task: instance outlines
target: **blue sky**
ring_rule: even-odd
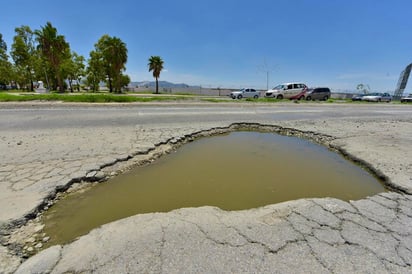
[[[373,91],[394,91],[400,73],[412,60],[412,1],[408,0],[256,0],[252,1],[234,0],[175,0],[141,1],[74,0],[70,1],[52,0],[12,0],[1,3],[0,30],[10,50],[15,27],[26,25],[38,30],[49,21],[57,28],[59,34],[64,35],[72,50],[88,58],[90,52],[99,38],[105,34],[117,37],[126,43],[128,50],[127,73],[133,81],[154,80],[148,71],[147,60],[152,55],[160,55],[164,61],[165,69],[161,74],[160,80],[209,87],[227,87],[238,88],[247,86],[266,89],[268,76],[270,88],[282,82],[300,81],[310,86],[328,86],[335,90],[355,90],[358,83],[368,84]],[[408,86],[406,90],[412,92]]]

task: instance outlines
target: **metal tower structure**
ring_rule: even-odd
[[[393,100],[400,100],[406,87],[410,74],[412,67],[412,63],[411,63],[401,72],[397,85],[397,87],[394,93]]]

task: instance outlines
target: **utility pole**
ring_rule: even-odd
[[[269,80],[270,72],[271,72],[275,69],[270,69],[266,61],[266,59],[264,59],[263,64],[259,69],[260,70],[266,73],[266,89],[269,90]]]

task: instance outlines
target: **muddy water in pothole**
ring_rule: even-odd
[[[236,210],[247,209],[299,198],[322,197],[333,197],[345,200],[358,199],[384,191],[384,186],[374,177],[363,169],[324,147],[299,138],[282,136],[271,133],[247,132],[233,132],[225,135],[203,138],[184,145],[175,152],[167,155],[144,167],[140,167],[102,183],[83,193],[75,193],[58,202],[44,215],[45,231],[51,238],[51,244],[67,242],[105,223],[139,213],[164,212],[183,207],[216,206],[226,210]]]

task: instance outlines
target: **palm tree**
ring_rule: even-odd
[[[38,48],[48,64],[49,64],[55,75],[60,91],[64,91],[63,80],[63,76],[60,70],[60,68],[65,59],[70,58],[70,49],[69,45],[65,40],[64,36],[57,34],[57,29],[48,21],[45,26],[40,30],[36,30],[35,33],[38,44]]]
[[[114,85],[114,89],[117,93],[121,91],[122,79],[122,73],[125,69],[125,65],[127,61],[128,57],[127,55],[128,51],[125,43],[120,39],[116,37],[111,37],[106,34],[101,37],[95,46],[97,51],[100,52],[105,70],[110,91],[111,93],[113,90],[113,83]]]
[[[158,92],[158,79],[163,68],[163,63],[164,63],[160,56],[151,56],[149,59],[149,65],[148,63],[149,68],[149,72],[152,71],[153,71],[153,76],[156,80],[156,95]]]

